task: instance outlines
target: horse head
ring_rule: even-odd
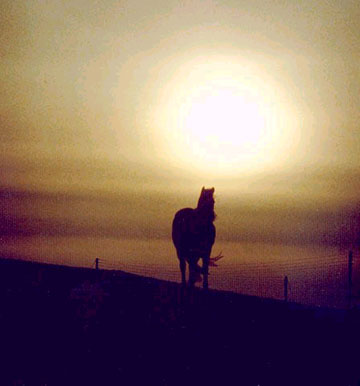
[[[214,208],[215,201],[214,198],[214,191],[215,191],[214,187],[213,187],[209,189],[205,189],[205,187],[202,187],[201,193],[198,202],[198,209],[206,208],[209,209],[213,210]]]

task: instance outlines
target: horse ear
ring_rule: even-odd
[[[212,193],[214,193],[215,189],[213,186],[211,189]]]
[[[202,194],[204,192],[205,188],[203,185],[201,192]]]

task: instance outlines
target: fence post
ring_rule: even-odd
[[[353,257],[353,253],[350,249],[348,257],[348,291],[349,303],[349,307],[351,307],[352,297],[352,271]]]
[[[288,300],[288,278],[286,275],[284,278],[284,299],[286,303]]]
[[[95,269],[98,270],[99,268],[99,258],[96,258],[95,261]]]

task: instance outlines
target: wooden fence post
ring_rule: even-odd
[[[288,300],[288,278],[289,277],[285,276],[284,281],[284,299],[286,303]]]
[[[349,307],[351,307],[352,299],[352,271],[353,257],[353,253],[350,249],[348,257],[348,293],[349,303]]]

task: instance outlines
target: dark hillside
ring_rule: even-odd
[[[341,311],[301,307],[297,305],[221,292],[196,290],[192,293],[182,291],[178,284],[116,272],[55,266],[2,259],[0,263],[0,283],[1,311],[0,315],[2,368],[0,385],[201,385],[205,384],[238,385],[360,385],[360,323],[359,310]]]

